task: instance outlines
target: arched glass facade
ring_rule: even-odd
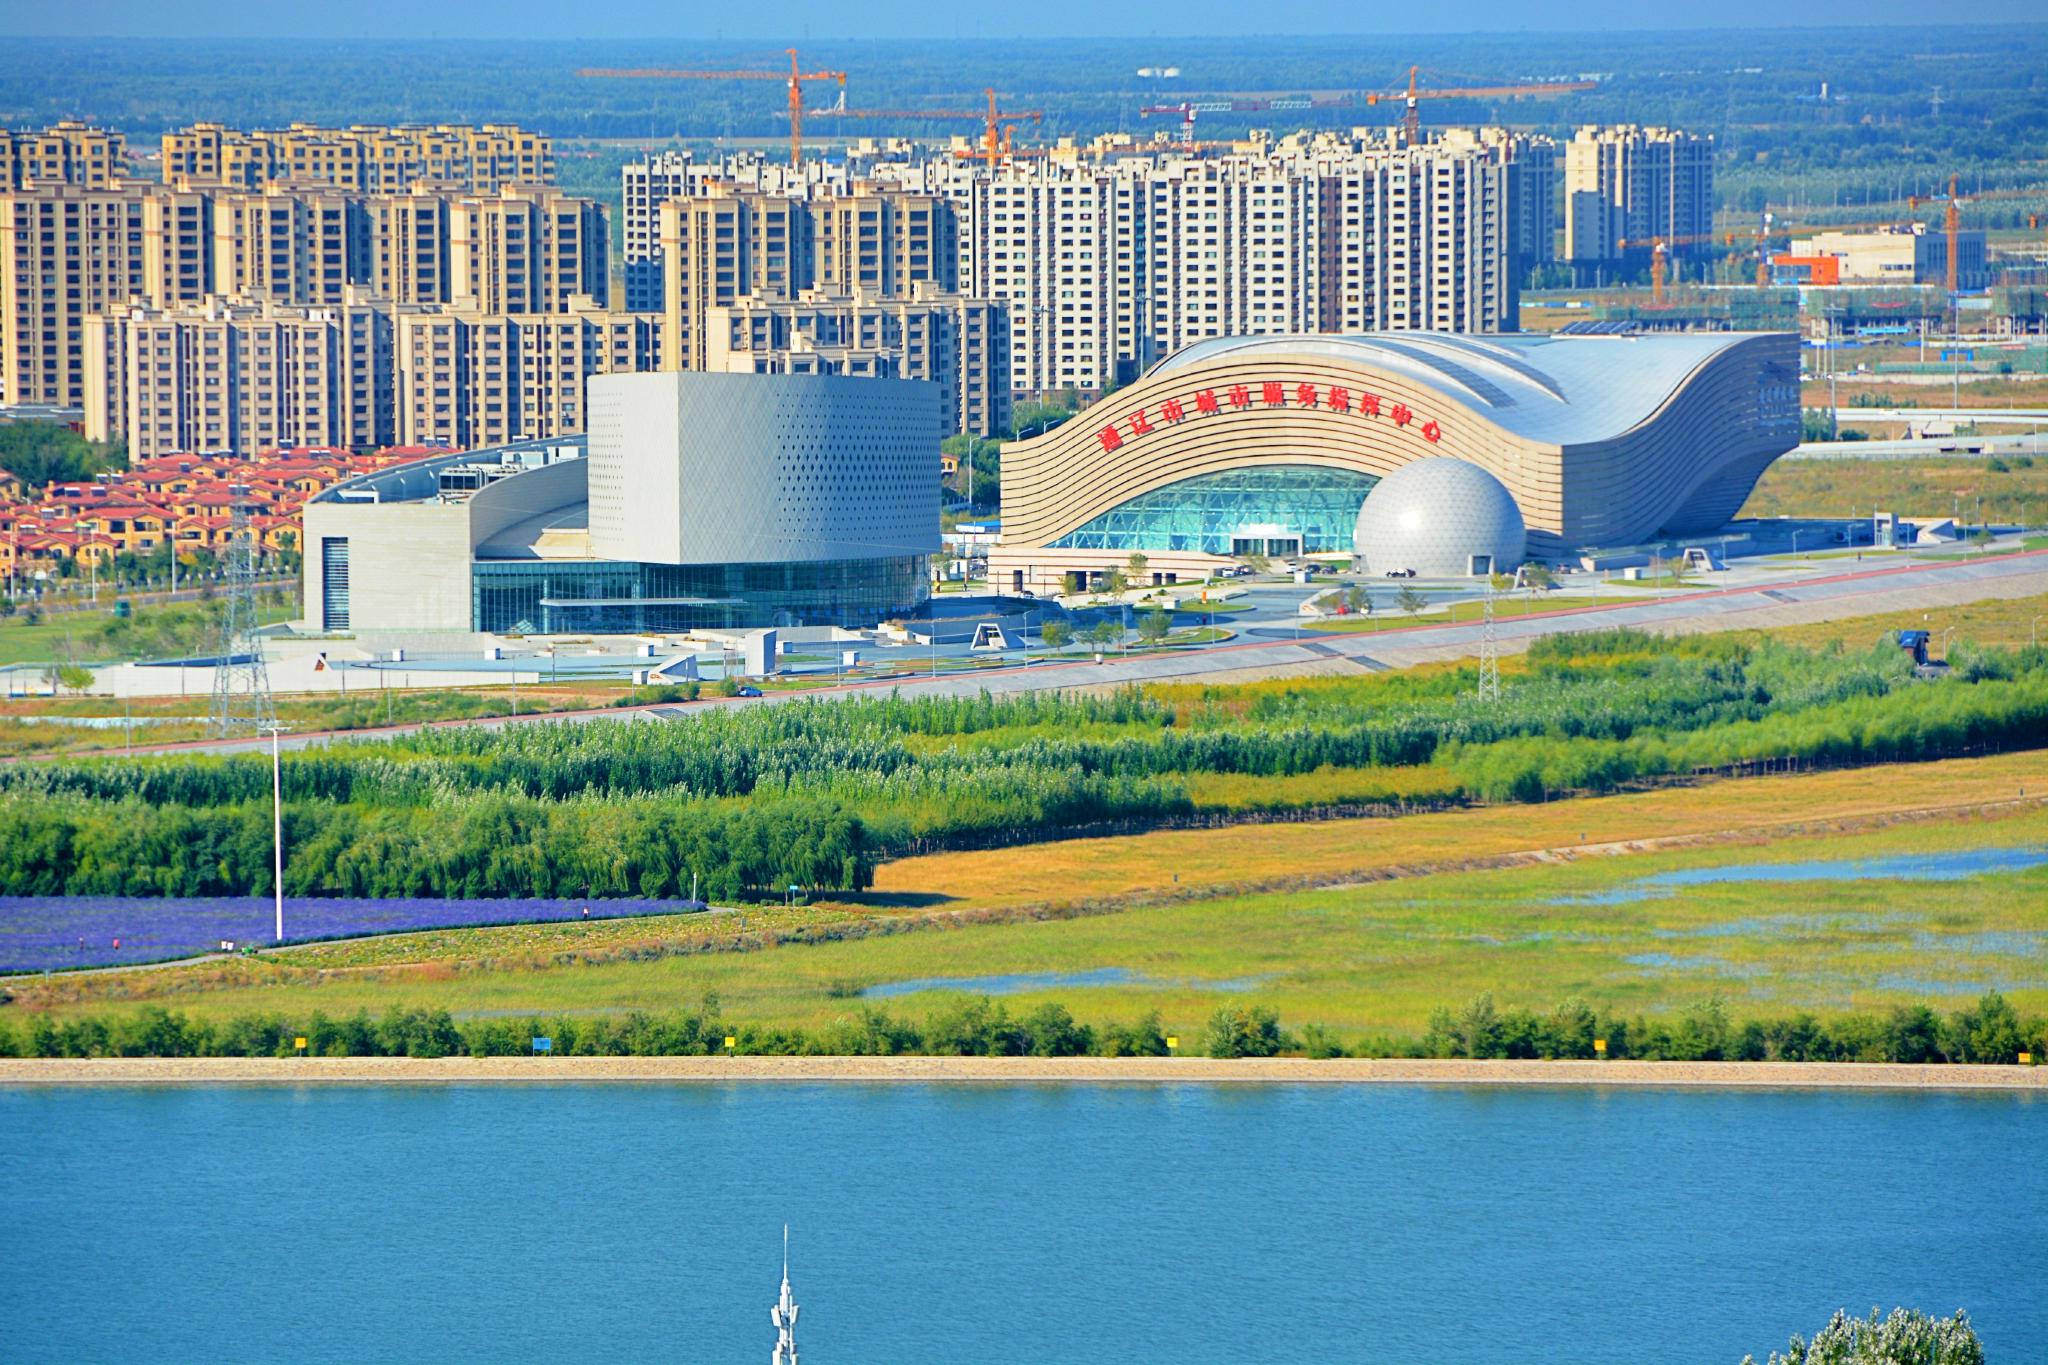
[[[1169,484],[1136,496],[1051,543],[1051,548],[1120,551],[1182,551],[1231,556],[1247,540],[1275,544],[1298,540],[1301,553],[1350,551],[1359,509],[1378,480],[1370,475],[1331,467],[1286,465],[1252,467],[1204,475]]]
[[[698,565],[577,561],[487,561],[475,563],[472,574],[474,630],[499,634],[678,632],[696,629],[740,629],[789,625],[867,626],[914,609],[929,598],[929,558],[922,555],[878,559]]]

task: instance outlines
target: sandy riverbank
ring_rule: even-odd
[[[1644,1086],[1719,1088],[2015,1090],[2048,1092],[2048,1068],[1952,1065],[1785,1063],[1254,1059],[1225,1061],[1200,1058],[652,1057],[460,1058],[0,1060],[0,1085],[385,1084],[623,1082],[660,1083],[754,1082],[1065,1083],[1215,1083]]]

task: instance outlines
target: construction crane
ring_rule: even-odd
[[[1669,247],[1686,245],[1709,244],[1716,240],[1716,234],[1710,232],[1678,235],[1661,235],[1648,239],[1617,239],[1616,247],[1623,250],[1648,246],[1651,250],[1650,271],[1653,295],[1653,307],[1663,307],[1665,303],[1665,289],[1668,264],[1667,257]],[[1729,234],[1728,239],[1732,245],[1733,234]]]
[[[1044,111],[1035,109],[1014,111],[999,111],[996,90],[985,89],[986,110],[868,110],[835,108],[818,111],[816,117],[906,120],[975,120],[986,124],[979,148],[966,155],[992,161],[1017,154],[1008,138],[1016,122],[1026,119],[1038,124],[1045,116]]]
[[[1196,113],[1203,111],[1215,112],[1274,107],[1271,103],[1260,101],[1205,101],[1166,105],[1143,106],[1139,111],[1141,117],[1164,115],[1177,116],[1181,122],[1180,146],[1191,151],[1200,150],[1207,147],[1233,145],[1228,143],[1201,143],[1194,138]],[[1304,104],[1292,107],[1310,107]]]
[[[1369,105],[1396,99],[1404,101],[1403,125],[1405,146],[1416,146],[1420,142],[1419,101],[1426,99],[1514,97],[1527,95],[1535,96],[1586,91],[1598,87],[1595,81],[1563,81],[1476,87],[1423,89],[1418,86],[1419,66],[1410,65],[1406,91],[1367,94],[1364,101]]]
[[[847,73],[833,70],[802,72],[797,49],[786,49],[790,62],[789,72],[750,70],[726,71],[651,69],[581,68],[576,75],[586,78],[710,80],[778,80],[787,82],[792,169],[800,169],[802,161],[802,126],[805,109],[802,89],[805,82],[834,81],[839,85],[838,107],[843,108]]]
[[[1419,67],[1411,66],[1405,91],[1352,93],[1332,96],[1253,96],[1184,101],[1178,104],[1145,106],[1140,116],[1175,115],[1183,120],[1183,140],[1192,144],[1193,123],[1197,114],[1330,109],[1371,106],[1390,100],[1404,100],[1404,145],[1419,144],[1419,101],[1424,99],[1535,96],[1585,91],[1597,88],[1597,81],[1564,81],[1479,87],[1424,89],[1418,87]]]

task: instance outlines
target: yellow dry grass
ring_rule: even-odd
[[[1725,781],[1533,806],[1509,806],[1301,824],[1260,824],[1052,842],[1031,847],[937,854],[895,861],[878,868],[874,890],[885,903],[1001,906],[1113,897],[1173,889],[1240,886],[1294,877],[1365,875],[1405,866],[1445,866],[1564,846],[1752,833],[1761,838],[1804,826],[1950,806],[1965,807],[2048,791],[2048,750],[1981,758]]]

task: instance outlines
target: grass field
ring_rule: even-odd
[[[1860,650],[1898,629],[1932,629],[1938,636],[1953,628],[1954,639],[1989,646],[2025,646],[2048,637],[2048,595],[1990,600],[1956,606],[1911,609],[1800,625],[1772,627],[1769,635],[1803,647],[1820,647],[1836,641],[1851,650]]]
[[[1953,510],[1974,523],[1981,497],[1983,514],[1995,523],[2048,522],[2048,460],[2035,461],[2028,467],[2009,459],[2001,473],[1985,458],[1965,457],[1903,460],[1782,460],[1769,467],[1739,514],[1743,517],[1805,516],[1828,517],[1868,516],[1879,509],[1914,517],[1949,516]]]
[[[1342,633],[1366,633],[1423,624],[1476,621],[1483,615],[1483,605],[1477,600],[1453,603],[1442,609],[1422,611],[1410,616],[1396,611],[1393,593],[1374,587],[1375,616],[1355,615],[1302,623],[1309,630]],[[1615,605],[1640,605],[1641,594],[1575,595],[1541,591],[1533,595],[1522,593],[1503,593],[1496,597],[1495,614],[1502,618]],[[1692,580],[1626,586],[1633,588],[1701,586]]]
[[[2026,948],[2048,930],[2048,872],[2037,870],[1956,883],[1724,884],[1610,906],[1583,900],[1653,872],[1763,860],[1794,861],[2048,843],[2048,808],[1971,809],[2048,791],[2048,754],[2033,754],[1738,781],[1533,807],[1493,808],[1382,819],[1169,832],[902,860],[882,867],[877,892],[857,903],[723,915],[450,931],[299,949],[270,959],[10,982],[21,1006],[82,1013],[152,999],[210,1018],[261,1010],[301,1014],[422,1005],[471,1014],[676,1008],[715,991],[738,1021],[814,1025],[849,1014],[862,987],[914,979],[1122,969],[1133,979],[1111,986],[1052,985],[1020,994],[1017,1004],[1055,998],[1089,1019],[1123,1019],[1157,1007],[1172,1026],[1192,1029],[1220,1001],[1250,990],[1295,1023],[1319,1022],[1354,1033],[1419,1031],[1430,1009],[1490,990],[1505,1004],[1548,1004],[1568,993],[1616,1008],[1666,1012],[1718,991],[1734,1006],[1839,1009],[1925,998],[1937,1005],[1988,980],[2037,1008],[2048,999],[2048,974]],[[916,1012],[932,1003],[928,994],[886,1002]]]
[[[510,715],[515,705],[521,715],[600,708],[634,694],[629,684],[616,681],[570,682],[522,686],[515,691],[510,686],[405,690],[379,688],[367,680],[358,691],[339,695],[285,695],[277,698],[278,717],[287,728],[299,731],[343,730]],[[210,695],[124,699],[100,696],[0,699],[0,757],[119,750],[130,744],[149,745],[202,739],[208,734]],[[35,722],[34,717],[107,718],[127,716],[138,720],[133,727],[88,728]]]
[[[118,591],[103,587],[101,598],[109,604],[108,609],[54,612],[31,626],[23,610],[0,620],[0,666],[67,659],[84,663],[105,662],[134,656],[135,650],[109,638],[108,628],[116,622],[110,606]],[[196,624],[205,605],[187,602],[168,607],[145,605],[137,608],[125,634],[142,635],[140,627],[162,620],[177,622],[177,633],[189,644],[205,638],[205,628]],[[272,605],[259,608],[259,620],[266,624],[295,619],[299,612],[293,607]]]
[[[1192,1032],[1220,1003],[1252,994],[1293,1023],[1319,1022],[1350,1035],[1420,1033],[1432,1009],[1491,991],[1503,1007],[1546,1007],[1571,996],[1617,1012],[1664,1013],[1716,996],[1735,1014],[1876,1009],[1916,1001],[1945,1008],[1997,987],[2025,1012],[2048,1004],[2040,953],[2048,938],[2048,866],[1934,884],[1873,880],[1711,883],[1631,898],[1627,885],[1654,874],[1761,861],[1791,863],[2048,845],[2048,809],[1995,818],[1914,825],[1858,835],[1804,836],[1749,849],[1693,849],[1133,908],[1116,914],[869,937],[749,953],[710,953],[548,970],[455,970],[436,964],[394,972],[295,973],[291,984],[217,990],[172,1001],[198,1017],[274,1009],[299,1014],[424,1005],[475,1017],[531,1010],[593,1012],[684,1007],[713,992],[734,1021],[815,1027],[852,1014],[859,990],[892,982],[968,978],[1011,975],[1052,978],[1005,996],[1017,1010],[1055,999],[1087,1019],[1120,1020],[1157,1008],[1170,1029]],[[955,990],[939,989],[888,999],[888,1008],[920,1012]],[[1111,970],[1129,975],[1114,985],[1073,984],[1056,978]]]

